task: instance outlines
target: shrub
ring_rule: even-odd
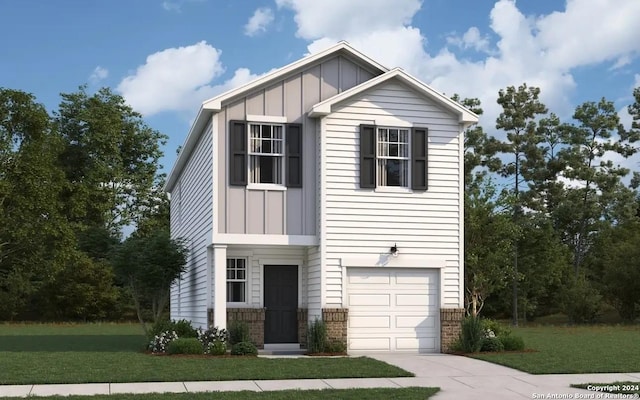
[[[179,338],[170,342],[167,348],[167,354],[203,354],[203,347],[201,343],[198,339],[194,338]]]
[[[474,353],[480,351],[482,345],[482,341],[484,337],[484,332],[482,322],[479,317],[469,316],[462,321],[462,328],[460,336],[460,341],[463,352],[470,353]]]
[[[315,319],[315,321],[309,326],[308,333],[308,350],[310,354],[316,353],[320,353],[324,352],[327,346],[327,334],[325,322],[319,319]]]
[[[190,322],[184,319],[176,321],[168,320],[159,320],[154,324],[149,332],[149,336],[153,337],[163,332],[169,331],[174,332],[181,338],[196,338],[197,334],[196,330],[192,327]]]
[[[248,342],[252,340],[250,340],[249,327],[247,323],[243,321],[233,321],[229,324],[228,335],[229,343],[232,345],[242,342]]]
[[[564,311],[567,315],[571,323],[590,323],[595,321],[600,314],[602,301],[602,296],[592,286],[585,277],[578,277],[573,282],[569,288],[565,292],[563,299],[563,305]]]
[[[346,344],[341,341],[330,341],[326,346],[326,347],[325,351],[331,353],[345,353],[346,351]]]
[[[481,347],[481,351],[486,352],[497,352],[502,351],[504,350],[504,346],[500,339],[497,337],[485,337],[482,341]]]
[[[498,337],[502,336],[506,336],[511,334],[511,329],[507,326],[495,320],[490,319],[486,318],[483,318],[482,321],[483,328],[485,332],[485,336],[489,336],[491,334],[488,332],[493,332],[494,335]]]
[[[207,349],[210,344],[216,342],[221,342],[226,346],[228,335],[227,331],[224,329],[219,329],[216,327],[211,327],[206,330],[200,328],[196,330],[197,338],[202,344],[203,348]]]
[[[524,341],[521,337],[513,335],[508,335],[504,336],[498,336],[503,346],[505,351],[523,351],[525,347]]]
[[[166,332],[161,332],[157,335],[154,336],[149,345],[149,350],[155,353],[166,353],[169,344],[179,338],[175,332],[171,331],[164,331]]]
[[[225,342],[219,340],[215,340],[215,341],[208,343],[204,348],[204,352],[205,354],[214,355],[225,355],[227,351],[227,346]]]
[[[253,343],[249,342],[240,342],[233,345],[231,352],[232,355],[250,355],[257,356],[258,352],[257,349]]]

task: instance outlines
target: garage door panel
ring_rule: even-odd
[[[391,328],[391,316],[369,316],[365,315],[361,316],[355,315],[349,318],[349,328],[382,328],[387,329]]]
[[[359,338],[356,340],[349,340],[349,349],[357,351],[390,351],[390,338],[382,336],[380,337],[371,337]]]
[[[426,317],[426,319],[424,315],[420,315],[416,316],[395,316],[395,324],[396,328],[409,328],[419,330],[423,330],[428,329],[435,328],[436,319],[433,317]]]
[[[349,294],[349,302],[350,306],[374,307],[385,306],[391,306],[391,294]]]
[[[397,337],[395,341],[395,346],[397,350],[402,351],[408,351],[418,349],[422,352],[436,352],[436,342],[434,337],[423,336],[425,337]]]
[[[382,270],[378,268],[348,268],[347,273],[347,296],[349,311],[349,323],[348,327],[349,351],[393,351],[434,352],[438,350],[439,336],[439,304],[438,270],[413,268],[409,269],[391,268]]]
[[[414,293],[406,294],[400,294],[395,294],[395,302],[396,306],[410,306],[427,307],[434,304],[435,296],[427,293],[419,294]]]

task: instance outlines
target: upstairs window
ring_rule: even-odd
[[[260,124],[249,123],[249,130],[250,134],[249,157],[249,182],[252,183],[283,184],[284,145],[284,125]]]
[[[390,127],[380,127],[372,125],[360,125],[360,188],[390,187],[402,187],[409,188],[415,191],[422,191],[427,190],[427,181],[428,129],[421,127],[408,128]]]
[[[229,125],[229,184],[234,186],[261,185],[279,185],[294,188],[301,188],[303,172],[302,152],[303,140],[301,124],[290,124],[259,122],[252,122],[232,120]]]
[[[377,130],[377,158],[378,162],[377,181],[377,186],[386,186],[409,187],[409,130],[396,128],[379,128]]]
[[[246,303],[247,277],[247,263],[245,258],[229,258],[227,261],[227,302],[242,303]]]

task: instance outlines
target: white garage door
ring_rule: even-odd
[[[439,296],[438,271],[433,269],[418,269],[410,268],[404,269],[380,267],[376,268],[347,268],[347,299],[349,311],[348,338],[348,349],[352,352],[397,351],[418,352],[439,352]]]

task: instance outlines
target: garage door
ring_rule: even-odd
[[[363,268],[347,268],[347,299],[349,311],[348,336],[348,348],[350,352],[401,351],[426,353],[439,351],[439,316],[438,271],[433,269]]]

